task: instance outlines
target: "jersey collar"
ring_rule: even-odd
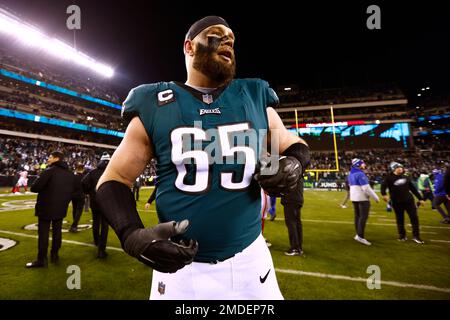
[[[209,93],[204,93],[198,90],[183,83],[176,81],[173,82],[173,83],[187,91],[192,94],[192,95],[203,103],[209,105],[211,104],[219,98],[223,91],[225,91],[232,82],[232,81],[223,86],[219,87],[215,89]]]

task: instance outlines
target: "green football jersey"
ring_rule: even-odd
[[[182,238],[198,240],[199,247],[195,261],[213,261],[226,259],[243,250],[257,238],[261,231],[261,189],[253,178],[268,129],[267,107],[278,104],[278,97],[265,81],[258,79],[235,79],[226,86],[206,94],[180,83],[166,82],[142,85],[131,90],[123,105],[122,114],[125,119],[129,120],[135,116],[140,118],[154,146],[154,153],[157,159],[157,184],[156,205],[159,222],[190,220],[190,226]]]

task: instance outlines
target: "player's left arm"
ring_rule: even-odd
[[[277,139],[274,141],[278,141],[279,147],[279,151],[278,149],[279,154],[283,154],[289,147],[297,143],[300,143],[308,147],[308,144],[301,138],[293,134],[287,130],[281,119],[276,111],[271,107],[267,107],[267,112],[270,134],[272,139]]]
[[[293,134],[287,130],[281,119],[276,111],[272,107],[268,107],[267,111],[270,133],[271,139],[275,138],[278,143],[278,154],[288,157],[292,157],[298,160],[302,167],[302,175],[310,163],[310,152],[308,144],[301,138]]]
[[[307,143],[302,139],[294,135],[287,130],[276,111],[271,107],[267,107],[267,112],[269,127],[270,141],[276,141],[275,145],[271,145],[271,151],[272,155],[279,154],[278,163],[278,171],[272,175],[265,175],[261,172],[257,174],[256,179],[264,190],[270,195],[280,196],[295,190],[297,184],[302,177],[306,169],[310,163],[310,152]]]

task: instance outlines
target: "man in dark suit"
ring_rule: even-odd
[[[139,196],[140,188],[142,187],[143,183],[144,180],[142,175],[138,176],[133,184],[132,191],[135,197],[136,202],[139,201]]]
[[[75,175],[75,188],[72,200],[73,213],[72,211],[73,218],[73,222],[68,232],[77,232],[78,224],[81,217],[84,204],[85,200],[85,196],[82,189],[81,181],[85,174],[84,171],[84,166],[82,163],[78,163],[76,168]]]
[[[289,237],[290,247],[285,253],[285,255],[292,256],[303,256],[303,237],[301,217],[301,209],[303,205],[304,201],[303,194],[303,179],[301,179],[297,185],[296,189],[285,195],[282,195],[281,199],[281,203],[284,207],[285,223],[287,227]]]
[[[38,216],[38,255],[37,260],[26,264],[27,268],[47,267],[47,255],[50,225],[52,225],[52,239],[51,262],[57,262],[59,258],[58,253],[61,246],[62,238],[62,222],[67,213],[68,206],[72,198],[74,190],[74,175],[69,171],[68,166],[63,160],[63,155],[60,151],[55,151],[50,154],[47,161],[48,167],[33,184],[30,191],[38,193],[37,200],[35,207],[35,215]]]
[[[102,156],[98,164],[97,168],[89,172],[82,180],[82,186],[83,192],[89,194],[91,210],[92,210],[93,222],[93,233],[94,243],[98,248],[98,258],[105,259],[107,255],[105,250],[106,248],[107,239],[109,227],[108,223],[99,209],[99,206],[96,201],[96,186],[99,179],[103,173],[108,164],[110,160],[109,154],[105,152]]]

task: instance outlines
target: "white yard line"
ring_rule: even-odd
[[[435,242],[446,243],[450,243],[450,241],[444,240],[436,240],[432,239],[428,241]]]
[[[347,224],[354,225],[354,221],[348,221],[342,220],[338,221],[334,220],[324,220],[306,219],[302,219],[302,222],[326,223],[339,224]],[[390,224],[386,223],[374,223],[368,222],[367,225],[388,226],[398,226],[394,223]],[[449,229],[450,231],[450,227],[438,226],[432,226],[422,225],[419,227],[424,228],[445,229]],[[148,209],[150,210],[139,210],[137,211],[144,212],[155,212],[156,214],[156,210],[152,209]],[[280,217],[278,217],[274,220],[284,220],[284,218]],[[408,227],[411,227],[411,225],[407,224]],[[383,219],[378,219],[381,220]]]
[[[352,281],[357,282],[362,282],[366,283],[368,278],[354,277],[340,275],[328,274],[313,272],[309,272],[297,270],[291,270],[281,269],[275,268],[276,272],[297,275],[304,276],[308,276],[322,278],[326,278],[338,280]],[[405,288],[411,288],[442,292],[450,293],[450,288],[442,288],[429,285],[423,285],[406,283],[393,281],[387,281],[381,280],[380,283],[382,285],[393,286]]]
[[[302,276],[310,276],[315,277],[358,282],[367,282],[367,278],[345,276],[343,275],[327,274],[315,272],[309,272],[297,270],[282,269],[276,268],[276,272],[281,273],[297,275]],[[450,288],[443,288],[427,285],[422,285],[414,284],[392,281],[387,281],[381,280],[381,285],[393,286],[407,288],[405,287],[441,292],[450,293]],[[13,232],[4,230],[0,230],[0,233],[31,238],[37,239],[38,237],[35,235]],[[63,238],[62,242],[71,244],[84,246],[91,247],[96,247],[95,245],[88,243],[70,240],[64,240]],[[122,248],[107,246],[106,248],[110,250],[114,250],[118,251],[123,252]],[[429,241],[442,242],[446,242],[450,243],[450,241],[438,240],[431,240]]]
[[[38,237],[39,236],[35,235],[20,233],[3,230],[0,230],[0,233],[25,237],[37,239]],[[72,244],[85,246],[90,247],[97,247],[93,244],[76,241],[71,240],[67,240],[63,239],[62,242]],[[122,251],[124,251],[120,248],[107,246],[106,248],[111,250]],[[50,240],[53,238],[49,237]]]
[[[318,220],[306,219],[302,219],[302,221],[309,222],[323,223],[342,224],[349,224],[353,225],[355,223],[352,221],[348,221],[342,220],[338,221],[332,220]],[[421,225],[421,228],[425,228],[444,229],[450,229],[450,227],[434,226]],[[367,225],[389,226],[396,226],[396,224],[380,223],[374,223],[368,222]],[[284,220],[284,218],[275,218],[280,220]],[[409,223],[407,226],[411,226]]]

